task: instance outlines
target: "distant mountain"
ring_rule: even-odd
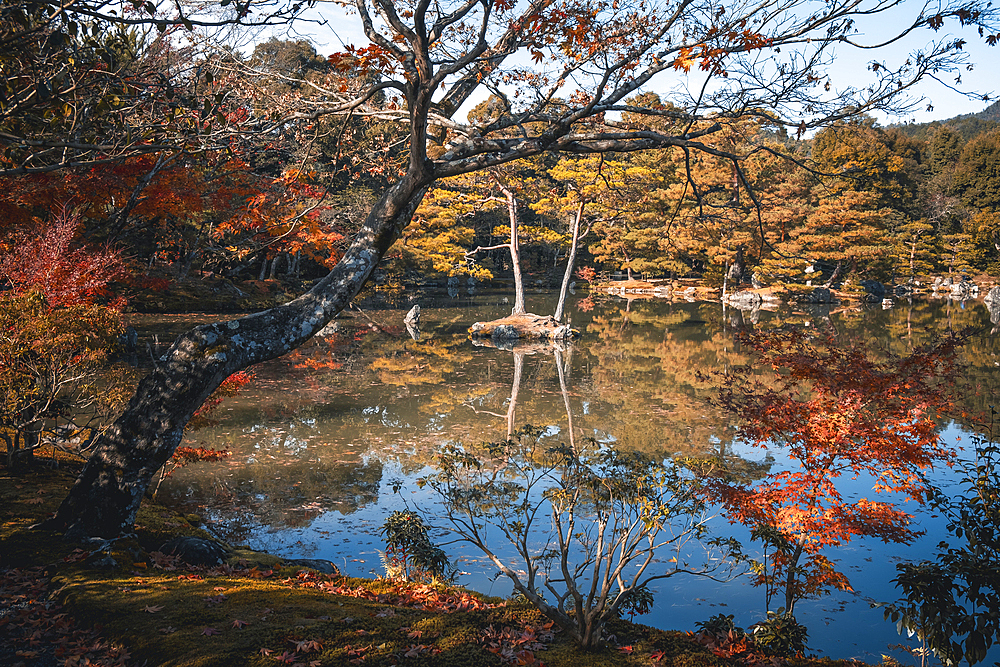
[[[1000,122],[1000,101],[997,101],[979,113],[974,115],[984,120],[988,120],[998,122]]]
[[[965,142],[982,133],[1000,126],[1000,100],[981,111],[976,113],[959,115],[949,119],[917,124],[902,124],[890,126],[900,130],[907,135],[919,140],[926,139],[928,133],[931,128],[943,125],[947,126],[959,133]]]

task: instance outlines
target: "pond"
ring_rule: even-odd
[[[732,335],[736,325],[772,326],[787,323],[819,328],[900,354],[927,343],[942,333],[973,325],[982,329],[966,351],[969,385],[980,388],[964,398],[970,409],[983,409],[997,392],[998,341],[983,304],[925,300],[899,303],[894,307],[803,307],[744,313],[713,303],[672,303],[643,299],[572,295],[568,310],[583,339],[560,350],[510,351],[472,345],[465,332],[473,322],[510,314],[506,293],[465,288],[424,292],[401,299],[398,308],[380,309],[371,304],[344,313],[325,333],[291,355],[256,367],[256,380],[236,398],[228,399],[213,416],[215,423],[187,434],[186,445],[231,449],[233,456],[225,462],[193,465],[175,472],[159,488],[159,500],[202,515],[215,532],[230,542],[287,556],[331,559],[349,576],[382,575],[379,528],[390,512],[410,506],[430,507],[434,500],[414,482],[430,469],[442,444],[500,441],[525,423],[543,429],[544,438],[554,444],[573,438],[587,438],[656,456],[695,455],[721,450],[747,459],[747,465],[776,469],[787,464],[779,450],[757,450],[737,442],[731,421],[705,401],[715,390],[698,377],[748,360]],[[879,662],[882,653],[913,661],[889,645],[907,643],[869,602],[897,599],[892,583],[897,561],[929,557],[945,533],[942,519],[919,507],[911,508],[926,535],[908,547],[859,540],[828,554],[848,576],[856,591],[800,602],[795,615],[810,629],[809,648],[822,655]],[[718,613],[733,614],[744,628],[763,617],[764,592],[741,578],[725,583],[680,575],[658,583],[653,611],[634,620],[666,629],[695,630],[695,623]],[[463,573],[459,582],[487,594],[508,595],[512,587],[481,554],[451,543],[446,549]],[[154,352],[205,316],[142,316],[133,323]],[[552,313],[557,295],[538,291],[526,295],[529,312]],[[409,337],[401,320],[413,302],[422,305],[419,340]],[[753,549],[746,532],[717,517],[714,522]],[[944,434],[952,440],[962,437],[961,425],[949,425]],[[860,479],[845,494],[871,494]],[[933,474],[944,487],[954,482],[945,470]],[[439,529],[434,538],[448,540]]]

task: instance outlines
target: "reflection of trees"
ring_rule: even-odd
[[[377,502],[383,471],[382,461],[375,456],[364,460],[355,455],[352,460],[338,460],[321,456],[306,456],[294,447],[270,446],[260,441],[253,454],[237,456],[234,462],[191,467],[179,472],[165,482],[161,493],[170,502],[187,506],[204,507],[218,529],[228,540],[241,541],[253,529],[262,525],[290,528],[303,526],[325,511],[336,510],[344,514],[350,514],[367,505]]]
[[[232,464],[191,466],[168,480],[163,491],[190,505],[218,505],[217,517],[238,534],[240,521],[298,525],[320,510],[301,509],[313,503],[347,512],[376,499],[382,464],[395,463],[405,475],[435,463],[440,443],[496,441],[525,423],[542,429],[548,442],[571,444],[590,436],[651,455],[676,453],[704,458],[720,455],[730,470],[754,476],[756,468],[732,455],[734,429],[706,399],[716,396],[711,383],[699,381],[697,376],[747,362],[717,304],[667,304],[636,300],[629,304],[600,298],[592,311],[573,315],[586,337],[566,351],[511,352],[473,348],[448,317],[425,315],[422,341],[371,333],[361,322],[338,325],[337,341],[316,343],[313,362],[303,347],[292,364],[281,359],[257,369],[258,380],[219,410],[220,425],[192,433],[186,444],[233,450]],[[990,321],[980,304],[948,304],[916,300],[886,311],[840,308],[831,315],[803,308],[761,314],[761,327],[787,323],[803,325],[847,339],[867,341],[877,357],[880,349],[900,354],[932,342],[940,333]],[[984,409],[1000,389],[1000,352],[996,338],[983,335],[961,352],[968,365],[960,400],[969,412]],[[463,309],[464,323],[476,319]]]
[[[651,454],[660,451],[689,454],[703,451],[712,442],[731,442],[734,432],[722,413],[707,402],[715,393],[709,384],[699,381],[696,375],[723,369],[728,365],[745,361],[730,337],[721,333],[721,311],[714,312],[696,304],[675,304],[667,308],[645,302],[633,302],[628,309],[617,308],[610,303],[598,308],[587,330],[590,343],[585,349],[595,360],[591,365],[592,397],[615,408],[605,411],[615,417],[603,426],[621,445]]]
[[[417,384],[441,384],[470,360],[470,354],[466,346],[455,340],[445,341],[425,337],[421,342],[410,339],[397,339],[379,347],[377,356],[371,363],[370,368],[376,372],[378,381],[391,386],[411,386]]]
[[[943,336],[971,329],[979,332],[960,351],[960,358],[966,366],[956,389],[956,398],[959,408],[971,415],[986,415],[1000,393],[1000,374],[996,371],[1000,363],[1000,340],[986,328],[990,320],[989,310],[980,302],[933,301],[926,299],[917,299],[910,302],[900,302],[893,309],[879,313],[855,313],[845,316],[841,324],[841,335],[848,340],[863,340],[868,341],[870,352],[877,357],[889,353],[902,356],[919,348],[934,344]]]
[[[476,403],[471,401],[466,404],[478,415],[488,415],[504,419],[506,423],[506,437],[509,441],[513,436],[515,429],[517,404],[524,364],[525,351],[513,350],[512,355],[513,377],[510,396],[507,402],[507,410],[505,414],[477,408]]]

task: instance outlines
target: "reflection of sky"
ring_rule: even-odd
[[[855,658],[877,663],[881,653],[891,654],[888,644],[909,643],[895,633],[893,625],[883,621],[881,609],[872,609],[868,601],[888,602],[899,597],[890,581],[896,576],[895,563],[924,558],[946,534],[943,524],[925,510],[913,507],[921,527],[929,532],[910,546],[886,545],[876,541],[860,540],[828,552],[849,577],[858,595],[837,592],[821,599],[800,601],[796,617],[809,628],[809,646],[823,655],[838,658]],[[345,574],[353,576],[377,576],[383,574],[378,551],[384,546],[378,531],[388,513],[408,507],[430,507],[435,500],[427,490],[419,490],[413,482],[417,475],[404,476],[399,469],[386,470],[383,480],[405,478],[408,482],[399,495],[394,495],[390,484],[384,481],[379,494],[380,507],[368,506],[346,517],[335,511],[324,513],[302,528],[261,533],[255,546],[281,554],[322,558],[335,562]],[[695,623],[716,614],[733,614],[743,627],[762,617],[764,590],[750,586],[743,578],[725,584],[690,576],[680,575],[654,584],[655,600],[651,614],[635,620],[666,629],[695,630]],[[493,595],[509,595],[513,587],[505,577],[496,578],[496,569],[483,555],[465,544],[449,545],[446,550],[464,574],[458,581],[470,588]],[[715,518],[715,527],[741,539],[749,551],[755,548],[744,528],[727,526],[722,518]],[[858,495],[870,490],[863,480],[851,480],[847,493]],[[433,537],[440,545],[448,540],[446,533],[439,531]],[[745,451],[749,458],[762,458],[761,451]]]
[[[907,657],[889,649],[889,644],[916,644],[897,634],[893,625],[884,621],[881,609],[871,607],[870,602],[890,602],[900,597],[892,585],[897,563],[926,558],[938,542],[948,537],[942,521],[928,510],[911,505],[919,526],[928,533],[909,546],[861,539],[826,552],[851,581],[857,594],[836,592],[820,599],[799,601],[796,617],[809,628],[809,647],[821,655],[837,658],[854,658],[878,664],[881,654],[893,654],[907,664]],[[378,553],[384,545],[378,532],[385,517],[392,511],[415,507],[430,508],[436,500],[427,489],[419,490],[413,481],[420,475],[403,475],[399,469],[387,469],[383,480],[402,478],[408,483],[397,496],[387,481],[382,484],[379,507],[368,506],[346,517],[335,511],[320,515],[306,528],[262,533],[260,546],[280,554],[324,558],[334,562],[349,576],[377,576],[383,574]],[[650,615],[635,618],[639,622],[668,629],[695,630],[695,623],[719,613],[735,615],[738,624],[745,627],[763,616],[764,590],[750,586],[744,578],[724,583],[691,576],[680,575],[654,583],[655,601]],[[475,590],[494,595],[508,596],[513,589],[506,577],[498,577],[495,566],[483,555],[466,544],[451,544],[445,549],[463,573],[458,582]],[[713,518],[714,529],[736,536],[752,554],[759,545],[750,542],[746,528],[728,526],[723,518]],[[845,495],[856,497],[870,492],[870,484],[862,479],[844,481]],[[752,460],[763,460],[763,451],[738,445],[735,452]],[[448,541],[447,533],[437,530],[433,538],[441,545]],[[934,476],[947,487],[950,475],[938,471]],[[1000,652],[995,648],[986,664],[1000,657]],[[511,557],[508,562],[520,570],[524,566]],[[767,450],[777,457],[780,468],[782,459],[778,450]]]
[[[223,414],[220,426],[193,432],[189,438],[202,446],[233,449],[232,461],[187,467],[164,484],[163,496],[169,486],[202,474],[207,480],[196,488],[210,491],[241,465],[256,459],[255,469],[280,478],[284,462],[296,461],[299,471],[309,470],[309,461],[350,465],[378,462],[384,466],[376,493],[341,505],[332,488],[296,500],[276,499],[281,511],[259,514],[288,524],[261,527],[244,507],[235,509],[225,497],[198,497],[186,488],[180,501],[209,506],[205,514],[222,522],[250,522],[251,546],[291,557],[325,558],[337,563],[347,575],[367,576],[380,574],[381,524],[391,512],[409,506],[432,507],[433,498],[412,483],[431,460],[430,452],[443,444],[503,439],[512,373],[510,353],[478,348],[443,386],[413,385],[400,395],[394,386],[382,385],[361,370],[312,373],[309,378],[327,388],[318,394],[301,394],[289,389],[302,385],[303,378],[277,361],[259,368],[259,393],[238,397]],[[840,593],[799,603],[799,617],[810,629],[810,645],[833,657],[856,657],[878,662],[887,645],[904,641],[866,600],[891,601],[898,597],[891,583],[898,561],[927,558],[945,535],[943,521],[926,510],[911,507],[926,535],[909,547],[861,540],[828,552],[852,581],[858,595]],[[637,376],[624,375],[619,381],[628,395],[624,405],[609,400],[605,388],[593,382],[603,361],[590,350],[614,348],[592,332],[574,351],[569,390],[577,431],[607,445],[627,441],[630,433],[621,429],[648,428],[652,434],[666,433],[676,425],[670,412],[659,408],[660,387],[646,387]],[[653,614],[635,620],[660,627],[693,630],[695,623],[718,613],[733,614],[744,628],[762,615],[764,593],[739,580],[725,584],[680,576],[658,583]],[[566,437],[565,411],[552,358],[536,354],[529,359],[518,397],[518,427],[530,420],[554,445]],[[631,305],[646,318],[628,328],[630,339],[665,340],[665,329],[674,341],[704,339],[713,318],[699,305]],[[506,595],[511,584],[494,578],[495,570],[482,555],[456,544],[446,549],[466,573],[459,581],[479,591]],[[885,322],[911,316],[901,312],[865,312],[865,326],[853,325],[875,340],[895,340]],[[422,306],[425,334],[445,340],[437,327],[453,327],[458,316],[454,311]],[[621,314],[613,304],[572,316],[585,332],[591,317],[619,318]],[[781,466],[780,450],[760,450],[726,442],[729,451],[756,462],[773,453]],[[853,497],[871,494],[869,481],[841,478],[840,488]],[[752,550],[746,530],[715,519],[718,529],[730,532]],[[705,442],[717,449],[727,436],[721,430],[705,429]],[[405,487],[398,496],[391,487],[391,480],[404,479]],[[273,500],[258,492],[255,503],[264,508]],[[936,481],[948,485],[949,471],[936,471]],[[641,373],[653,373],[652,364],[644,357]],[[651,347],[637,344],[638,353],[647,354]],[[467,345],[461,332],[455,345]],[[474,322],[475,312],[461,316]],[[423,413],[424,403],[435,408]]]

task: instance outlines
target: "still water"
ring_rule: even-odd
[[[442,444],[499,441],[526,423],[543,429],[547,443],[583,437],[657,456],[696,455],[720,451],[746,459],[746,466],[779,469],[787,464],[779,450],[757,450],[735,441],[732,422],[706,402],[716,390],[698,377],[749,360],[732,337],[733,327],[799,324],[900,354],[927,343],[942,333],[973,326],[981,330],[967,350],[968,408],[981,411],[997,395],[1000,346],[983,304],[905,300],[892,309],[852,307],[785,308],[746,314],[711,303],[670,303],[652,300],[572,295],[568,310],[583,339],[563,349],[505,350],[475,346],[465,335],[470,324],[510,313],[505,293],[462,288],[460,292],[426,292],[402,298],[394,309],[369,305],[347,312],[304,349],[256,368],[256,380],[238,397],[227,400],[212,416],[216,422],[187,434],[186,445],[229,449],[233,456],[223,463],[194,465],[175,472],[159,489],[159,500],[202,514],[216,533],[231,542],[287,556],[329,559],[350,576],[381,575],[379,528],[391,512],[408,507],[432,508],[434,499],[416,486],[415,479],[430,472]],[[879,662],[883,652],[909,663],[914,660],[889,645],[907,643],[869,602],[897,599],[892,583],[897,562],[931,557],[935,545],[947,535],[940,518],[917,506],[909,508],[926,534],[910,547],[860,540],[829,552],[857,591],[800,602],[795,616],[810,629],[809,648],[821,655]],[[764,616],[764,592],[739,578],[724,584],[682,575],[658,582],[653,612],[635,620],[662,628],[688,630],[716,613],[735,614],[738,625],[747,626]],[[483,557],[457,543],[445,547],[463,572],[459,583],[495,595],[507,595],[511,587]],[[133,323],[154,350],[205,317],[149,317]],[[544,314],[554,311],[555,294],[539,292],[527,296],[528,311]],[[422,307],[418,341],[409,336],[401,320],[413,302]],[[842,491],[850,497],[872,496],[864,480],[846,481]],[[747,532],[716,517],[716,529],[738,537],[753,551]],[[944,433],[952,442],[962,439],[961,425],[950,425]],[[931,474],[944,486],[954,483],[946,470]],[[449,537],[440,528],[433,535],[443,544]]]

